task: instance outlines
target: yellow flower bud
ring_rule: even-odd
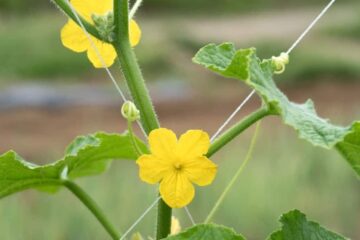
[[[132,122],[136,121],[136,120],[140,119],[140,112],[137,108],[134,103],[130,101],[127,101],[122,105],[121,112],[124,118]]]
[[[140,233],[135,233],[134,235],[133,233],[131,240],[144,240]]]
[[[171,233],[169,234],[174,235],[175,235],[181,232],[181,227],[180,222],[176,217],[172,216],[171,221]]]

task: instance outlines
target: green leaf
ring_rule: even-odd
[[[358,122],[354,124],[350,133],[345,136],[344,141],[340,142],[337,144],[337,148],[339,151],[347,160],[357,173],[360,175],[360,122]]]
[[[82,136],[75,139],[66,150],[66,154],[63,160],[68,168],[68,176],[71,178],[99,174],[106,170],[110,160],[117,159],[122,159],[137,160],[137,154],[131,142],[130,136],[127,133],[123,135],[113,134],[98,133],[94,135]],[[145,144],[138,139],[136,141],[142,152],[147,152],[147,148]]]
[[[51,192],[56,191],[63,182],[64,178],[74,179],[78,177],[99,174],[106,170],[111,160],[118,159],[126,159],[133,160],[137,159],[137,154],[132,145],[130,137],[127,133],[122,135],[115,134],[97,133],[97,134],[79,137],[74,140],[67,149],[64,158],[52,164],[40,166],[27,162],[14,152],[10,151],[0,156],[0,198],[1,198],[16,192],[31,188],[35,188]],[[138,139],[136,140],[141,150],[146,154],[147,150],[146,145]]]
[[[253,48],[240,50],[236,50],[232,43],[225,43],[220,45],[210,44],[201,49],[194,58],[193,61],[225,77],[234,78],[242,81],[255,90],[262,99],[264,103],[272,113],[278,115],[282,118],[284,123],[292,127],[297,131],[300,138],[306,140],[314,145],[329,149],[333,148],[336,146],[345,157],[358,174],[360,176],[360,156],[359,152],[360,144],[360,132],[359,123],[355,123],[349,127],[334,126],[329,121],[318,116],[315,110],[313,102],[309,100],[302,104],[291,102],[278,88],[272,78],[274,70],[273,65],[271,60],[265,60],[261,61],[256,55],[256,50]]]
[[[221,240],[245,240],[245,238],[240,235],[235,233],[232,229],[225,227],[217,225],[211,224],[201,224],[193,227],[183,232],[173,236],[169,236],[163,240]]]
[[[58,186],[62,184],[59,178],[59,173],[63,167],[61,163],[57,163],[53,165],[37,166],[28,162],[24,160],[13,151],[10,151],[0,156],[0,198],[1,198],[19,191],[30,188],[35,188],[45,186]]]
[[[268,237],[268,240],[327,240],[345,240],[347,239],[322,227],[318,223],[307,220],[304,214],[297,210],[294,210],[281,216],[280,222],[283,224],[281,230],[275,232]]]

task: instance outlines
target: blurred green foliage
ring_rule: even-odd
[[[34,2],[18,0],[1,0],[0,5],[1,18],[0,31],[0,59],[5,59],[0,66],[0,81],[5,82],[14,80],[53,80],[86,79],[102,72],[92,68],[84,54],[75,54],[62,46],[59,35],[60,29],[67,20],[47,1]],[[196,39],[185,32],[174,31],[177,27],[176,23],[170,20],[169,16],[177,10],[179,18],[188,17],[193,17],[200,11],[204,13],[202,17],[214,17],[211,8],[219,14],[229,12],[225,9],[240,11],[247,8],[268,10],[272,8],[279,10],[306,4],[326,4],[327,0],[314,2],[309,0],[299,2],[294,0],[269,1],[265,0],[246,1],[230,0],[219,1],[207,0],[176,0],[172,1],[162,0],[144,1],[142,12],[148,19],[147,13],[162,12],[166,14],[148,18],[162,23],[162,18],[169,18],[162,35],[152,42],[148,40],[151,34],[151,23],[148,27],[144,24],[144,35],[143,40],[136,50],[140,62],[145,75],[149,80],[166,78],[179,79],[188,78],[195,75],[190,60],[194,53],[201,47],[207,43],[202,39]],[[348,54],[353,55],[359,48],[357,41],[360,37],[360,29],[359,21],[338,22],[336,25],[323,27],[319,32],[314,31],[302,44],[302,50],[291,56],[291,61],[297,64],[289,64],[286,74],[287,83],[291,80],[312,81],[316,79],[328,79],[352,80],[360,78],[360,63],[359,58],[353,57],[348,58]],[[245,46],[237,45],[242,48],[256,46],[260,56],[267,58],[277,54],[288,47],[289,42],[284,43],[280,40],[259,39]],[[323,44],[323,40],[334,42],[319,49],[319,45]],[[27,13],[22,16],[13,13],[19,13],[22,9]],[[343,54],[342,48],[335,47],[340,45],[348,52]],[[354,45],[343,44],[343,40]],[[236,41],[236,39],[225,39],[229,41]],[[257,13],[250,11],[250,16]],[[285,75],[278,78],[286,78]],[[342,2],[353,2],[346,0]],[[158,42],[161,37],[161,43]]]
[[[32,16],[27,16],[23,18],[9,18],[6,23],[0,26],[0,59],[5,59],[2,63],[0,69],[0,76],[9,79],[40,79],[61,77],[65,79],[71,77],[77,77],[87,72],[91,71],[91,66],[84,61],[82,56],[78,54],[72,54],[61,45],[59,33],[60,26],[66,21],[60,16],[55,16],[51,14],[43,14],[36,17]]]
[[[159,12],[170,13],[182,12],[191,13],[202,13],[207,14],[210,12],[215,12],[219,13],[230,12],[236,13],[240,12],[257,10],[281,9],[293,8],[312,5],[323,5],[327,3],[327,0],[314,1],[310,0],[304,0],[300,1],[296,0],[224,0],[220,1],[216,0],[156,0],[147,1],[145,0],[143,4],[148,13],[154,13],[158,14]],[[50,8],[51,4],[47,1],[37,1],[11,0],[0,0],[0,12],[25,13],[36,11],[42,9]],[[342,0],[343,3],[350,2],[350,3],[356,0]]]
[[[310,0],[296,1],[298,0],[271,0],[273,1],[265,0],[245,0],[241,1],[237,0],[224,0],[220,1],[216,0],[174,0],[170,1],[166,0],[153,0],[149,1],[144,1],[144,7],[151,11],[153,10],[157,12],[161,11],[172,12],[187,11],[189,10],[193,12],[202,12],[206,13],[209,11],[243,11],[273,7],[278,7],[301,6],[305,4],[314,4],[314,2]],[[29,9],[33,11],[38,9],[50,7],[49,1],[39,1],[9,0],[0,0],[0,7],[1,11],[22,12],[27,12]],[[326,2],[326,0],[321,1],[316,4],[321,4]]]
[[[324,30],[324,33],[327,33],[329,36],[341,38],[347,38],[351,39],[355,41],[359,41],[360,39],[360,15],[356,21],[354,21],[350,22],[345,25],[341,25],[330,27]]]

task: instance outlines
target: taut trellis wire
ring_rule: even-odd
[[[331,0],[328,4],[321,12],[310,24],[305,30],[291,46],[286,52],[288,56],[294,49],[304,38],[309,32],[324,15],[330,8],[335,2],[337,0]],[[211,141],[214,141],[216,138],[225,128],[242,108],[251,98],[255,93],[257,91],[253,90],[252,91],[240,104],[224,123],[223,123],[211,138]]]

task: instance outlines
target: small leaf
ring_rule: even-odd
[[[201,49],[194,58],[193,61],[223,76],[237,79],[242,81],[255,90],[272,113],[278,115],[282,118],[284,123],[294,128],[298,133],[299,137],[315,145],[328,149],[334,148],[336,146],[345,157],[358,174],[360,176],[360,156],[359,152],[360,144],[360,130],[359,123],[355,123],[349,127],[334,126],[329,121],[318,116],[315,110],[313,102],[309,100],[303,104],[299,104],[289,101],[286,95],[279,90],[272,78],[274,70],[273,65],[271,60],[265,60],[261,61],[256,55],[256,50],[253,48],[240,50],[236,50],[233,44],[229,43],[225,43],[220,45],[210,44]]]
[[[166,240],[221,240],[245,240],[245,238],[240,235],[235,233],[232,229],[225,227],[212,224],[201,224],[193,227],[183,232],[173,236],[170,236],[166,238],[163,239]]]
[[[307,220],[305,215],[297,210],[295,210],[290,212],[283,215],[280,220],[282,224],[281,230],[275,232],[268,237],[268,240],[328,240],[345,240],[347,239],[322,227],[318,223]]]
[[[4,197],[13,193],[32,188],[54,193],[63,182],[64,178],[68,178],[73,179],[78,177],[92,175],[104,172],[111,160],[118,159],[124,159],[133,160],[137,159],[137,154],[132,144],[129,134],[125,134],[121,135],[115,134],[97,133],[97,134],[79,137],[74,140],[66,150],[66,154],[64,158],[52,164],[40,166],[27,162],[14,152],[10,151],[0,156],[0,198]],[[148,151],[146,145],[138,139],[136,140],[141,150],[145,153]]]

